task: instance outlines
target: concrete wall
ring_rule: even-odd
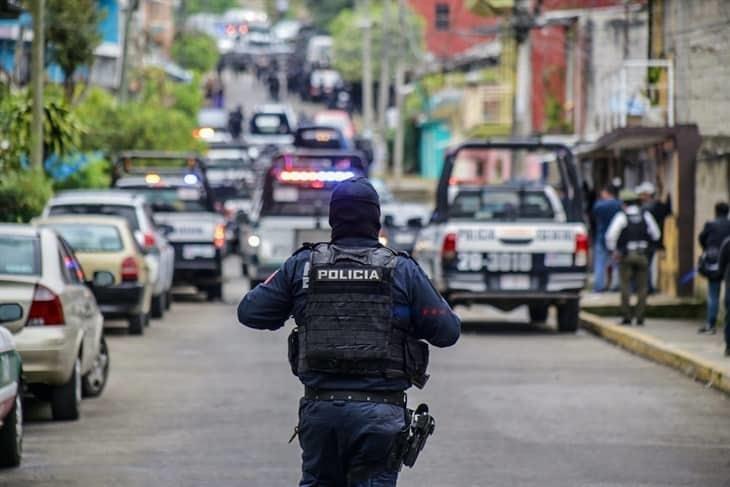
[[[611,73],[615,72],[624,60],[625,30],[628,23],[628,43],[626,47],[626,59],[647,59],[648,49],[648,15],[645,9],[631,8],[627,17],[624,6],[586,9],[580,19],[580,29],[588,38],[587,44],[581,48],[587,51],[583,66],[586,83],[587,98],[585,133],[581,134],[587,140],[595,140],[601,135],[599,121],[599,111],[604,105],[604,100],[607,95],[601,88],[601,82]],[[630,85],[628,92],[634,91]]]
[[[664,0],[657,14],[662,17],[664,55],[675,62],[675,115],[678,123],[696,123],[703,138],[697,164],[696,179],[695,230],[698,235],[704,222],[713,217],[713,206],[718,201],[730,199],[730,125],[727,120],[730,109],[730,96],[727,91],[730,73],[730,2],[723,0],[688,1],[684,0]],[[696,254],[702,251],[696,245]]]

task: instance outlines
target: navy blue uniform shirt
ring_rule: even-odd
[[[425,340],[433,346],[444,347],[452,345],[459,339],[461,322],[442,297],[437,293],[420,267],[409,258],[398,257],[393,277],[393,313],[399,318],[410,317],[411,335],[415,338]],[[310,257],[310,250],[303,250],[290,257],[272,277],[246,294],[238,308],[238,319],[243,325],[257,329],[275,330],[282,327],[292,315],[297,323],[303,323],[306,291],[302,286],[305,266]],[[407,379],[389,379],[377,377],[356,377],[310,372],[301,374],[299,378],[307,386],[325,389],[382,390],[406,390],[411,384]],[[377,240],[362,238],[343,238],[334,242],[344,247],[377,247]],[[287,357],[282,350],[282,358]]]

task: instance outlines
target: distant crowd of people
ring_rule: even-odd
[[[645,315],[647,295],[656,291],[657,263],[656,253],[664,250],[664,222],[672,212],[669,199],[662,201],[657,198],[654,185],[649,182],[644,182],[633,190],[619,190],[618,185],[610,184],[604,187],[596,198],[589,202],[588,212],[593,236],[594,292],[621,291],[621,324],[630,325],[635,320],[637,325],[643,325]],[[715,334],[717,322],[719,316],[723,282],[725,282],[724,304],[725,308],[725,329],[726,357],[730,355],[730,207],[727,202],[717,202],[714,218],[706,223],[699,236],[702,252],[696,271],[708,280],[707,309],[706,323],[697,331],[703,334]],[[630,308],[630,296],[634,291],[638,295],[635,309]]]

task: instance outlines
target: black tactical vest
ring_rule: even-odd
[[[630,215],[625,213],[627,220],[627,226],[622,230],[617,243],[617,249],[624,255],[630,252],[641,252],[645,253],[650,250],[651,238],[648,231],[648,227],[645,219],[644,210],[640,210],[638,214],[634,214]]]
[[[411,338],[408,333],[409,322],[398,323],[393,316],[393,302],[392,281],[398,254],[387,247],[363,248],[350,248],[322,242],[310,247],[309,271],[305,280],[306,298],[303,323],[299,323],[291,344],[299,350],[289,350],[294,374],[310,371],[343,375],[395,378],[406,378],[421,388],[427,379],[428,348],[425,343]]]

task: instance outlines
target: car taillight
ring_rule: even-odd
[[[217,224],[214,231],[213,242],[215,247],[219,249],[225,245],[225,226],[222,224]]]
[[[121,278],[123,282],[136,282],[139,278],[139,268],[136,260],[132,257],[128,257],[123,260],[121,267]]]
[[[582,233],[578,233],[575,237],[575,266],[586,266],[588,259],[589,239],[587,234]]]
[[[154,247],[156,243],[156,240],[154,234],[150,232],[148,232],[144,234],[143,239],[143,245],[145,249],[150,249]]]
[[[65,324],[63,309],[59,296],[43,285],[36,284],[32,303],[29,312],[26,326],[57,326]]]
[[[442,246],[442,260],[453,260],[456,256],[456,251],[457,235],[454,233],[447,233],[444,238]]]

